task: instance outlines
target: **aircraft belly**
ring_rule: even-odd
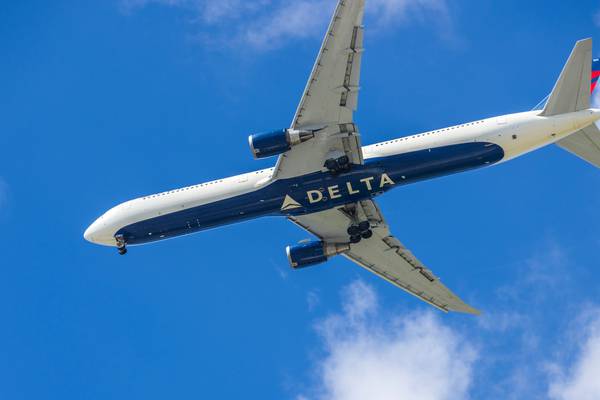
[[[277,180],[264,187],[248,193],[141,221],[122,228],[117,234],[122,234],[129,244],[136,245],[156,241],[268,215],[290,216],[308,214],[367,199],[383,193],[397,186],[493,164],[504,158],[504,152],[500,146],[492,143],[472,142],[416,151],[378,158],[367,159],[363,165],[353,165],[349,172],[337,174],[321,171],[299,177]]]
[[[134,223],[121,229],[117,234],[123,234],[129,245],[142,244],[197,232],[270,214],[279,209],[281,203],[276,196],[268,197],[270,192],[277,191],[277,188],[264,188],[252,192],[171,213]]]
[[[502,160],[505,154],[503,148],[497,144],[486,142],[470,142],[465,143],[428,149],[387,157],[385,170],[400,183],[410,183],[465,171],[494,164]]]

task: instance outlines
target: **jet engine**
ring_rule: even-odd
[[[326,262],[331,257],[347,251],[351,248],[349,244],[337,244],[327,243],[320,241],[309,241],[311,242],[301,243],[297,245],[287,247],[286,251],[288,259],[292,268],[299,269],[308,267]]]
[[[313,131],[303,130],[284,129],[280,130],[250,135],[248,139],[250,147],[255,158],[259,159],[283,153],[291,149],[291,147],[309,140],[315,136]]]

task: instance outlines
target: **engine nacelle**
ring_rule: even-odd
[[[304,268],[326,262],[328,258],[350,250],[350,244],[337,244],[327,243],[320,241],[312,241],[309,242],[287,247],[286,251],[288,259],[292,268],[297,269]]]
[[[250,147],[255,158],[265,158],[283,153],[291,149],[291,147],[311,139],[314,138],[314,131],[302,130],[284,129],[280,130],[250,135],[248,139]]]

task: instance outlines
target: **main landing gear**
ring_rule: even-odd
[[[331,158],[326,160],[324,166],[332,172],[332,173],[337,174],[344,172],[348,172],[351,167],[350,161],[348,156],[345,155],[338,158]]]
[[[117,245],[118,251],[120,255],[125,255],[127,252],[127,245],[123,235],[116,235],[115,238]]]
[[[350,236],[350,243],[355,244],[359,243],[363,239],[370,239],[373,235],[369,221],[362,221],[362,222],[350,226],[347,230],[347,232]]]

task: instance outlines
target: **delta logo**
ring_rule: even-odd
[[[355,195],[366,191],[371,192],[377,189],[382,189],[386,186],[392,186],[396,183],[390,178],[388,174],[384,173],[377,179],[373,176],[360,179],[358,184],[353,185],[350,181],[345,182],[345,184],[328,186],[325,190],[310,190],[306,192],[306,197],[308,200],[309,204],[313,204],[342,198],[344,196],[341,192],[340,186],[345,186],[347,190],[348,195]],[[284,211],[300,208],[303,206],[297,201],[293,199],[290,195],[286,195],[281,210]],[[324,193],[328,193],[326,197]]]

